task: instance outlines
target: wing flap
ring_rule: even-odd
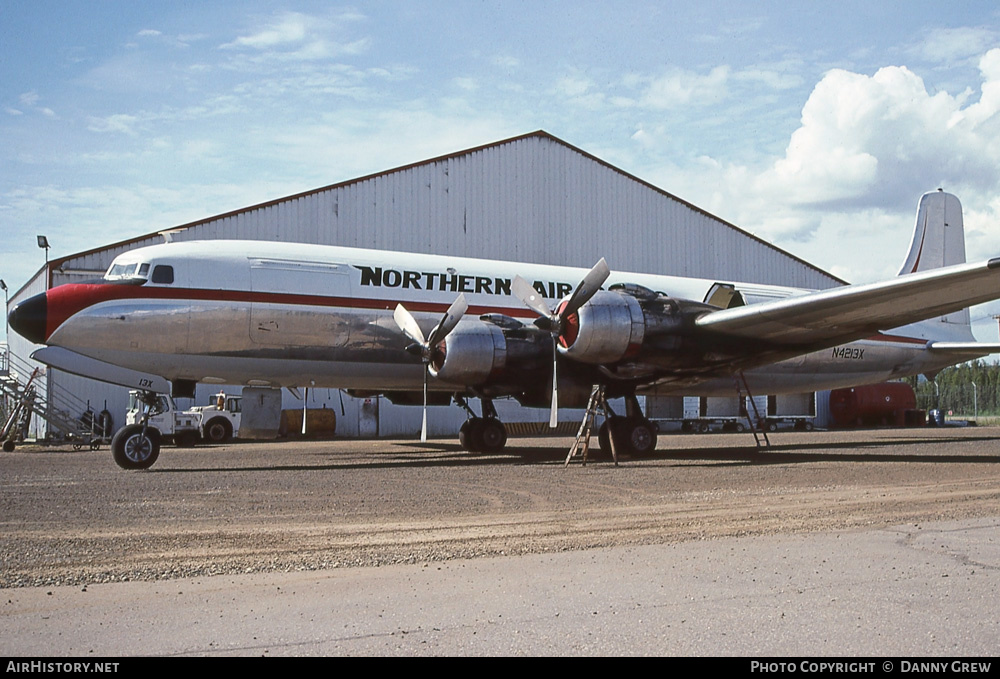
[[[942,315],[1000,297],[1000,257],[985,262],[958,265],[900,276],[889,281],[842,287],[760,304],[709,312],[695,322],[699,328],[727,335],[769,342],[780,346],[813,345],[831,341],[838,343],[866,337],[874,333]]]

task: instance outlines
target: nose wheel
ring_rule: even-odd
[[[125,426],[116,433],[111,442],[111,449],[114,460],[119,467],[129,470],[146,469],[152,466],[157,460],[160,449],[160,434],[157,429],[139,424]]]

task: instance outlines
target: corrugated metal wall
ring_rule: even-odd
[[[588,267],[604,256],[613,269],[818,288],[840,284],[834,277],[686,203],[541,131],[495,144],[366,177],[189,224],[174,230],[174,240],[217,239],[279,240]],[[154,234],[58,260],[52,285],[70,282],[106,269],[115,256],[135,247],[162,242],[162,236]],[[419,408],[394,408],[384,401],[380,410],[383,433],[419,428]],[[124,401],[120,394],[108,397],[108,387],[95,384],[92,389],[73,383],[82,398],[98,403]],[[357,432],[357,405],[345,403],[342,432]],[[453,417],[443,414],[431,417],[432,432],[438,419],[451,431]]]

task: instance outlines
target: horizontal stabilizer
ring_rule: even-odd
[[[972,354],[979,356],[991,353],[1000,353],[1000,343],[970,342],[930,342],[927,348],[932,351],[941,353]]]

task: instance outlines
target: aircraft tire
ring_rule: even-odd
[[[479,444],[477,447],[480,452],[491,454],[498,453],[504,449],[508,438],[506,429],[504,425],[500,420],[493,418],[486,418],[480,420],[477,426],[478,430],[474,433],[474,437]]]
[[[4,452],[14,452],[16,445],[14,441],[10,439],[3,442],[2,448]]]
[[[119,430],[112,439],[111,446],[113,459],[119,467],[128,470],[146,469],[152,466],[157,460],[160,450],[160,432],[155,428],[147,427],[145,437],[142,432],[143,425],[128,425]]]
[[[231,423],[223,417],[217,417],[209,420],[204,427],[204,438],[211,443],[228,443],[232,438],[233,432]]]
[[[481,441],[477,444],[477,438],[476,433],[480,428],[481,418],[476,417],[467,419],[462,425],[459,431],[459,442],[463,449],[470,452],[479,452],[479,448]]]
[[[655,450],[657,437],[655,428],[650,421],[644,418],[636,417],[634,418],[624,418],[616,428],[617,432],[616,443],[622,441],[622,449],[636,456],[642,456],[650,454]]]
[[[610,427],[609,420],[605,420],[600,427],[598,431],[598,440],[601,453],[606,457],[610,459],[612,455],[610,433]]]

